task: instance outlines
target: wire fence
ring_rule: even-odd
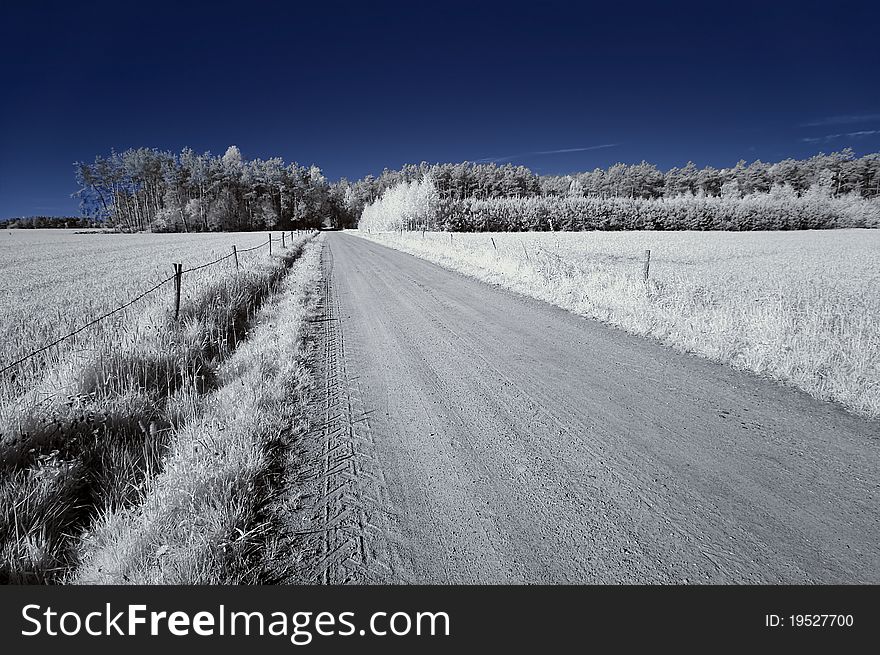
[[[230,253],[213,261],[187,269],[183,269],[182,273],[187,273],[197,271],[217,264],[233,256],[236,253]]]
[[[275,242],[281,242],[283,246],[289,233],[291,244],[297,231],[283,232],[281,237],[274,237],[269,232],[267,240],[253,247],[239,250],[234,244],[231,252],[210,262],[188,268],[183,270],[182,264],[174,263],[175,273],[159,282],[150,288],[140,293],[123,304],[80,326],[68,333],[14,361],[3,365],[0,369],[0,375],[7,373],[40,354],[58,345],[91,327],[124,310],[173,281],[175,285],[175,318],[179,317],[181,284],[183,274],[198,271],[218,264],[233,257],[235,258],[236,271],[239,270],[238,254],[245,253],[268,247],[271,256],[271,244]]]
[[[243,253],[255,250],[266,247],[267,243],[262,243],[258,245],[251,248],[237,250],[238,253]]]

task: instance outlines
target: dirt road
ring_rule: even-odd
[[[479,283],[408,255],[344,234],[327,234],[324,256],[327,281],[321,337],[326,396],[304,497],[304,533],[312,538],[311,578],[325,582],[476,583],[649,583],[880,582],[880,426],[777,384],[668,349],[542,303]]]

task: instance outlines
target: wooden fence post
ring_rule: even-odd
[[[232,252],[234,257],[236,270],[237,272],[239,269],[239,261],[237,252],[237,248],[234,244],[232,247]]]
[[[493,237],[490,237],[490,239],[492,243],[494,250],[498,251],[497,250],[497,246],[495,242]]]
[[[282,244],[282,248],[284,248],[286,247],[285,240],[285,232],[282,232],[281,235]]]
[[[175,290],[175,321],[177,321],[179,317],[181,295],[182,273],[183,272],[182,263],[174,263],[175,277],[174,276]]]
[[[647,283],[649,276],[650,257],[651,253],[650,249],[645,249],[645,258],[643,266],[643,272],[644,282]]]
[[[272,232],[268,233],[268,241],[269,255],[271,258],[272,254],[272,237],[271,233]]]

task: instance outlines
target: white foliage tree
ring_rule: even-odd
[[[386,190],[379,199],[365,206],[358,225],[360,230],[389,231],[404,229],[411,230],[430,227],[439,210],[440,196],[432,177],[425,176],[419,180],[408,182],[402,182]]]

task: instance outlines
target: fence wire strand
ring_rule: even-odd
[[[0,372],[2,374],[37,355],[47,350],[72,337],[95,324],[98,323],[132,305],[144,297],[155,291],[165,284],[173,280],[175,276],[171,275],[151,288],[143,292],[123,305],[111,310],[71,332],[42,347],[37,350],[30,353],[24,357],[3,367]]]
[[[230,253],[213,261],[187,269],[183,269],[182,273],[187,273],[196,271],[207,267],[212,266],[225,260],[233,256],[235,253]]]
[[[86,329],[129,307],[143,298],[157,290],[165,284],[174,280],[176,276],[172,275],[158,283],[149,289],[141,293],[124,304],[109,311],[63,336],[17,360],[3,366],[0,370],[1,375],[30,359],[71,338]],[[235,255],[233,252],[207,263],[183,270],[181,274],[197,271],[219,263]],[[236,251],[239,254],[267,247],[269,242],[263,242],[251,248]],[[270,236],[270,241],[281,241],[281,239],[275,239]],[[291,230],[291,239],[293,239],[293,234]]]
[[[266,247],[267,243],[265,242],[251,248],[237,250],[238,253],[243,253],[252,251],[261,248]]]

